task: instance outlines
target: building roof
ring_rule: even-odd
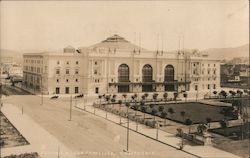
[[[131,51],[134,50],[146,50],[136,45],[131,43],[124,38],[120,36],[115,34],[115,35],[112,36],[99,43],[96,44],[89,47],[87,48],[94,49],[99,49],[97,48],[104,49],[116,49],[131,50]]]

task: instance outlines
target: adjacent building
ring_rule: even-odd
[[[28,53],[23,55],[24,59],[24,77],[23,86],[30,89],[34,90],[34,92],[42,92],[45,94],[64,94],[81,93],[86,94],[120,93],[161,92],[181,92],[185,91],[201,93],[210,92],[220,88],[220,60],[209,58],[207,54],[194,50],[190,50],[171,52],[157,50],[153,51],[145,49],[131,43],[122,37],[114,35],[99,43],[88,47],[81,47],[76,50],[70,46],[65,48],[63,52]]]

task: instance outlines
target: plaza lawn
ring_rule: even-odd
[[[234,126],[225,128],[221,128],[211,129],[209,131],[217,134],[222,135],[226,137],[230,138],[234,140],[238,140],[242,138],[242,134],[243,134],[243,138],[245,139],[249,137],[249,134],[247,137],[247,133],[249,130],[250,123],[247,123],[243,126]],[[242,131],[243,129],[243,133]]]
[[[1,123],[0,134],[1,138],[0,143],[2,148],[13,147],[17,146],[28,145],[29,143],[19,132],[11,123],[5,116],[1,111],[0,114],[0,119]]]
[[[224,115],[220,113],[223,108],[229,108],[227,107],[217,106],[209,105],[197,102],[187,102],[183,103],[176,103],[178,104],[172,103],[159,105],[155,105],[153,108],[158,110],[158,109],[160,105],[161,106],[165,107],[163,111],[167,112],[167,118],[171,120],[179,122],[184,123],[187,118],[189,118],[194,124],[199,123],[206,123],[206,119],[211,117],[211,121],[214,122],[219,121],[224,119],[225,117]],[[226,116],[226,119],[230,120],[232,119],[236,119],[232,116]],[[172,114],[167,111],[169,110],[167,109],[172,108],[174,112]],[[148,108],[147,113],[151,113],[152,109],[150,108]],[[157,114],[159,117],[161,114],[161,112],[158,111]],[[181,114],[182,111],[186,113],[185,114],[183,117]]]
[[[13,155],[3,157],[5,158],[39,158],[41,157],[37,154],[39,153],[34,152],[36,153],[26,153],[18,155]]]

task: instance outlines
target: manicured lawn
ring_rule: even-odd
[[[8,147],[12,147],[25,145],[29,144],[28,142],[11,123],[5,116],[2,112],[0,112],[1,126],[0,130],[1,140],[0,139],[1,147],[3,148]]]
[[[242,130],[244,131],[243,133],[244,139],[247,138],[247,133],[245,132],[248,132],[250,124],[249,122],[248,124],[246,124],[243,126],[234,126],[226,128],[224,128],[210,129],[209,131],[214,133],[219,134],[232,139],[235,140],[241,139],[242,134]]]
[[[212,122],[223,120],[225,117],[224,115],[220,113],[223,108],[229,108],[227,107],[222,107],[210,105],[205,104],[196,102],[188,102],[186,103],[176,103],[178,104],[173,103],[162,105],[164,108],[163,112],[164,111],[167,112],[167,118],[178,122],[182,122],[183,124],[187,118],[191,119],[193,123],[206,123],[206,118],[211,118]],[[172,108],[174,112],[173,114],[168,113],[168,109],[171,108]],[[226,116],[226,117],[228,120],[235,119],[233,116]],[[160,105],[156,105],[152,108],[159,110],[158,109]],[[149,113],[153,110],[150,108],[148,108],[147,113]],[[157,115],[159,116],[162,114],[158,110]],[[181,114],[182,111],[186,113],[185,114],[183,117]]]
[[[18,155],[13,155],[3,157],[5,158],[39,158],[41,157],[37,154],[39,153],[34,152],[36,153],[26,153]]]
[[[226,109],[230,108],[229,107],[223,106],[217,106],[205,104],[197,102],[193,102],[173,103],[168,103],[158,102],[156,106],[153,102],[147,102],[145,106],[147,107],[146,113],[151,114],[151,113],[154,108],[156,112],[157,111],[156,115],[160,117],[161,117],[162,112],[158,110],[160,106],[164,107],[163,111],[167,113],[167,119],[169,119],[177,122],[184,123],[186,119],[190,119],[191,120],[193,124],[202,123],[206,123],[206,119],[209,118],[211,119],[211,122],[217,122],[222,120],[226,118],[228,120],[236,119],[236,117],[231,115],[224,116],[221,112],[223,108]],[[118,109],[119,104],[116,104],[112,107]],[[172,108],[174,113],[169,113],[169,108]],[[181,112],[185,112],[184,116],[181,115]],[[153,104],[153,108],[151,108],[149,104]],[[126,110],[122,109],[121,110],[121,111],[126,112]],[[139,107],[138,110],[141,111],[141,107]]]

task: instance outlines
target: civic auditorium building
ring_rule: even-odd
[[[23,78],[23,88],[30,89],[35,93],[52,94],[73,94],[77,93],[90,94],[98,94],[108,93],[112,94],[129,92],[133,93],[148,92],[181,92],[185,91],[194,92],[212,92],[216,89],[220,88],[220,63],[219,59],[210,59],[207,54],[195,50],[170,52],[162,51],[153,51],[147,50],[131,43],[122,37],[114,35],[99,43],[88,47],[81,47],[77,50],[71,46],[64,48],[63,52],[27,53],[23,55],[24,59]]]

